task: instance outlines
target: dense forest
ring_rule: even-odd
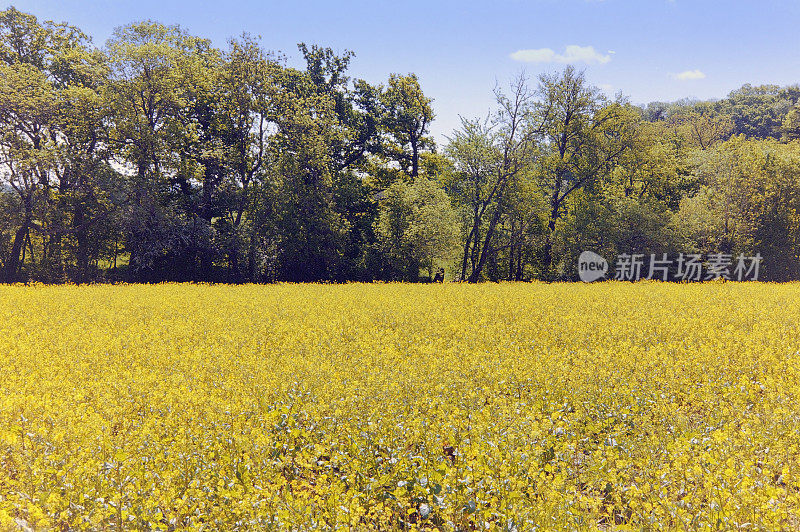
[[[722,99],[633,105],[622,95],[609,99],[573,67],[532,80],[523,76],[495,90],[496,108],[490,115],[467,120],[438,147],[429,133],[435,110],[414,74],[394,74],[378,86],[356,78],[348,71],[352,53],[299,43],[305,69],[289,68],[285,56],[266,50],[258,39],[243,34],[220,49],[178,27],[147,21],[120,27],[100,49],[79,29],[64,23],[43,22],[12,7],[0,13],[0,282],[185,281],[221,282],[426,280],[442,267],[453,280],[574,280],[580,251],[593,250],[608,258],[624,253],[760,253],[764,258],[762,279],[783,280],[800,278],[800,86],[744,86]]]

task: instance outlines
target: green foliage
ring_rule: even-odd
[[[400,171],[414,179],[419,175],[420,155],[423,151],[434,149],[434,140],[427,136],[430,124],[435,117],[431,106],[432,100],[424,95],[418,80],[414,73],[407,76],[390,74],[388,86],[381,95],[381,100],[385,110],[384,122],[386,131],[383,151],[383,155],[389,160],[397,163]]]
[[[349,73],[353,52],[299,43],[304,69],[292,68],[246,33],[220,49],[179,27],[144,20],[119,28],[101,49],[73,25],[43,21],[12,7],[0,12],[0,281],[184,280],[246,282],[283,281],[417,280],[444,266],[460,281],[572,279],[577,255],[588,248],[609,256],[621,253],[704,252],[763,253],[765,279],[800,278],[800,154],[800,87],[744,86],[718,101],[654,102],[638,109],[623,99],[609,100],[573,67],[539,78],[535,88],[522,75],[505,90],[495,90],[495,110],[483,119],[465,119],[439,152],[429,132],[435,111],[416,74],[391,74],[384,84],[371,84]]]
[[[381,203],[375,230],[378,248],[385,265],[383,275],[389,280],[418,280],[421,269],[426,270],[429,277],[433,277],[434,268],[447,263],[454,257],[458,247],[458,222],[448,196],[435,180],[421,177],[410,184],[398,180],[387,189]]]
[[[548,231],[542,254],[542,273],[545,278],[551,278],[555,275],[553,249],[555,243],[557,224],[567,208],[572,194],[581,191],[592,192],[605,175],[622,162],[623,157],[632,150],[640,115],[622,102],[607,102],[597,89],[587,83],[583,74],[568,66],[561,75],[541,76],[539,91],[540,100],[537,106],[537,113],[540,117],[544,145],[542,154],[535,163],[538,178],[549,202]]]
[[[798,230],[800,203],[800,152],[796,143],[782,144],[775,140],[757,141],[739,136],[695,156],[696,172],[702,184],[699,194],[683,199],[678,215],[699,251],[720,250],[731,253],[761,253],[764,257],[765,278],[776,280],[797,278],[800,253],[800,234]]]

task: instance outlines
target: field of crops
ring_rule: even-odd
[[[542,530],[787,530],[800,526],[800,284],[606,284],[364,285],[0,287],[0,529],[183,530],[351,529]]]

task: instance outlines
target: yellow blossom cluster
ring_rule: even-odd
[[[439,530],[788,530],[800,528],[800,284],[745,283],[670,284],[609,282],[597,284],[385,284],[230,286],[190,285],[0,286],[0,530]]]

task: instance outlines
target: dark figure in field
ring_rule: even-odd
[[[440,267],[435,275],[434,280],[435,283],[442,283],[444,280],[444,269]]]

